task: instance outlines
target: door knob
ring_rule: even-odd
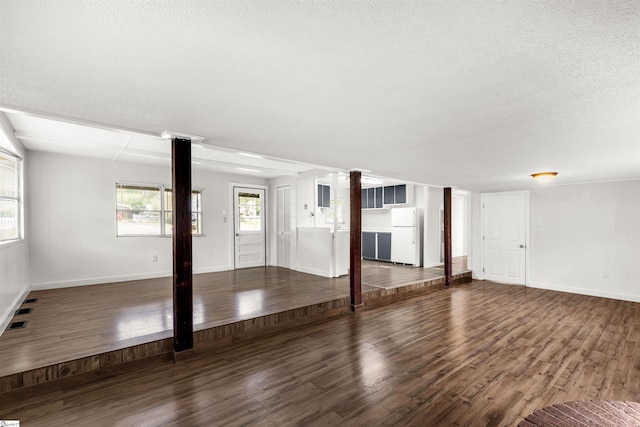
[[[526,246],[522,244],[518,246],[521,248],[524,248]]]

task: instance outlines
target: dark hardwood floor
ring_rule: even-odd
[[[470,284],[437,289],[429,294],[230,347],[220,352],[204,352],[177,363],[143,369],[88,384],[27,396],[11,393],[0,395],[0,419],[20,419],[24,426],[79,425],[104,426],[350,425],[483,426],[514,426],[531,412],[552,404],[575,400],[594,399],[633,401],[640,400],[640,304],[522,287],[475,281]]]
[[[38,298],[38,303],[22,305],[34,309],[31,313],[14,317],[14,321],[23,320],[28,321],[26,329],[5,331],[0,337],[0,377],[25,371],[171,337],[173,324],[172,293],[172,278],[163,278],[36,291],[31,292],[27,298]],[[293,309],[349,296],[349,277],[345,276],[335,279],[326,278],[277,267],[260,267],[195,275],[193,289],[193,324],[196,331]],[[364,295],[386,287],[395,287],[442,277],[443,272],[437,269],[423,269],[369,261],[364,261],[362,277]]]

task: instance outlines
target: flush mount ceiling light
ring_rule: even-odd
[[[552,181],[557,175],[559,173],[555,172],[538,172],[540,173],[535,173],[531,175],[533,179],[539,182],[544,183]]]

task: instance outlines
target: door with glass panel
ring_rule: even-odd
[[[265,266],[266,255],[265,232],[265,190],[261,188],[239,187],[234,187],[234,213],[235,251],[235,268],[241,268],[261,266]]]

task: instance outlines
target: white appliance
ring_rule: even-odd
[[[392,227],[391,250],[391,261],[393,262],[420,266],[421,262],[421,239],[420,235],[421,231],[421,220],[420,209],[413,207],[407,207],[403,208],[391,208]]]

